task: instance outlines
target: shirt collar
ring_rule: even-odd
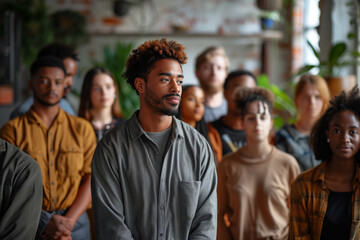
[[[290,125],[286,124],[285,126],[284,124],[284,127],[288,132],[291,137],[296,141],[299,141],[297,140],[307,138],[309,137],[302,134],[298,131],[294,125]]]
[[[36,112],[32,106],[29,111],[26,114],[29,120],[29,122],[34,124],[36,123],[40,124],[44,124],[42,120],[38,114]],[[59,123],[63,122],[65,118],[65,112],[60,108],[59,107],[59,112],[57,116],[54,121],[55,124],[55,122]]]
[[[314,176],[315,176],[314,180],[317,182],[318,181],[322,182],[322,184],[324,184],[325,178],[325,171],[326,161],[324,161],[318,166],[317,166],[314,172]]]
[[[324,186],[325,178],[325,171],[326,161],[323,161],[316,169],[314,172],[315,179],[314,177],[314,179],[317,183],[317,181],[322,182],[323,187]],[[359,184],[360,180],[360,173],[359,169],[360,167],[359,163],[356,163],[356,171],[355,176],[353,182],[353,184]]]
[[[134,141],[142,135],[146,134],[145,133],[140,124],[138,121],[138,116],[139,110],[135,111],[129,120],[129,124],[130,134],[132,141]],[[173,139],[177,137],[182,137],[184,136],[183,129],[179,127],[181,123],[181,121],[172,116],[172,126],[171,139]]]

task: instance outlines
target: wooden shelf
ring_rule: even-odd
[[[228,33],[224,34],[212,33],[203,33],[181,32],[171,32],[167,33],[159,32],[118,32],[114,33],[110,32],[97,32],[89,33],[93,36],[108,36],[131,37],[174,37],[197,38],[210,38],[241,39],[255,39],[253,38],[264,40],[280,40],[284,37],[281,31],[271,30],[267,30],[262,32],[254,34],[250,34]]]

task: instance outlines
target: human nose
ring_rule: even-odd
[[[49,88],[50,90],[54,90],[56,87],[56,82],[50,81],[49,84]]]
[[[341,142],[348,143],[350,141],[350,137],[348,133],[346,132],[344,132],[341,136],[341,140],[340,138]]]
[[[73,76],[67,76],[66,79],[66,85],[71,88],[73,85]]]
[[[173,81],[172,79],[170,83],[171,85],[171,91],[179,94],[182,88],[181,84],[179,84],[177,79],[173,79]]]

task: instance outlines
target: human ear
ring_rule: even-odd
[[[329,140],[329,131],[327,130],[325,130],[326,139]],[[329,142],[329,141],[328,140],[328,142]]]
[[[140,94],[144,93],[145,86],[145,82],[144,79],[140,78],[135,78],[134,85],[138,93]]]
[[[34,80],[32,78],[28,81],[28,85],[29,89],[33,91],[34,89],[33,90],[33,85],[32,85]]]

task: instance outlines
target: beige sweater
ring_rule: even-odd
[[[218,205],[219,209],[218,224],[218,240],[224,240],[229,239],[244,240],[287,239],[288,229],[289,204],[290,186],[292,182],[300,172],[299,166],[294,157],[273,147],[270,154],[265,159],[257,159],[244,157],[241,149],[234,153],[226,156],[219,165],[218,172]],[[227,227],[224,220],[226,213],[231,225]]]

